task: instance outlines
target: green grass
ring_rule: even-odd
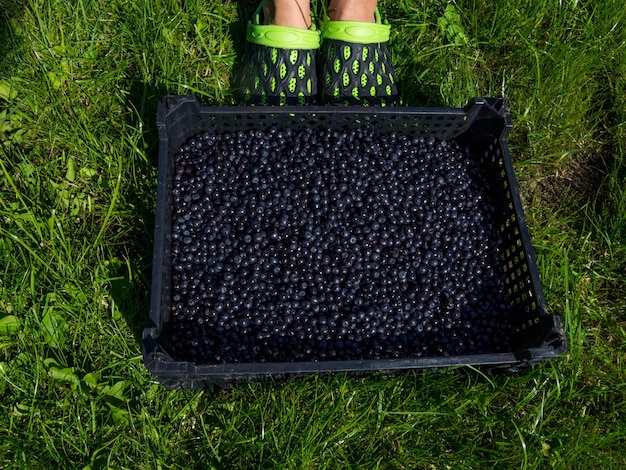
[[[509,139],[550,312],[563,315],[569,343],[568,354],[514,375],[495,375],[468,368],[410,373],[391,379],[377,376],[353,379],[340,374],[279,383],[255,383],[218,391],[169,391],[154,383],[141,361],[141,330],[147,325],[156,178],[156,103],[163,94],[195,93],[205,104],[232,105],[231,74],[242,54],[245,22],[255,2],[149,0],[0,0],[0,468],[477,468],[626,468],[626,181],[626,12],[621,1],[505,0],[501,2],[401,0],[381,2],[381,9],[393,28],[391,43],[406,105],[460,106],[475,96],[506,96],[516,123]]]

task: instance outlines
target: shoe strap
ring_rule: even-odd
[[[253,15],[253,19],[248,24],[246,38],[248,42],[264,46],[293,50],[295,49],[308,50],[318,49],[320,46],[320,32],[314,29],[303,29],[294,27],[274,25],[266,25],[260,24],[260,17],[262,9],[262,3]]]
[[[382,24],[378,9],[375,10],[375,23],[352,21],[333,21],[326,17],[321,27],[321,33],[322,39],[330,39],[343,41],[351,43],[364,44],[383,43],[388,41],[390,36],[390,25],[386,24]]]

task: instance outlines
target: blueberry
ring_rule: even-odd
[[[258,130],[194,135],[176,154],[172,193],[172,314],[164,332],[174,358],[206,363],[294,361],[432,356],[506,351],[512,331],[508,300],[500,258],[501,240],[496,229],[495,210],[480,163],[467,149],[452,141],[378,133],[370,129],[343,130],[298,130],[273,128],[266,131]]]

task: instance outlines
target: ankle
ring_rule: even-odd
[[[273,25],[284,26],[306,29],[311,28],[311,18],[310,5],[307,0],[264,0],[263,7],[264,23]]]
[[[328,16],[333,21],[347,21],[370,22],[375,22],[375,12],[377,5],[377,0],[330,0],[328,8]]]

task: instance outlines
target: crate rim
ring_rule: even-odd
[[[551,339],[544,335],[542,347],[533,347],[501,353],[446,356],[435,356],[393,359],[368,359],[349,361],[290,362],[215,364],[195,364],[185,361],[175,361],[158,343],[159,334],[164,321],[154,307],[157,291],[153,285],[150,307],[150,325],[143,331],[143,354],[145,364],[155,378],[162,381],[171,380],[191,383],[203,379],[214,379],[232,374],[242,374],[249,377],[249,381],[255,380],[255,376],[270,376],[280,374],[296,374],[344,372],[358,372],[433,368],[468,365],[515,369],[535,364],[559,355],[567,350],[567,343],[560,315],[548,314],[538,270],[519,194],[515,193],[512,201],[520,221],[525,255],[532,273],[531,277],[537,303],[537,322],[543,324],[539,330],[551,335]],[[471,99],[463,108],[431,107],[396,107],[372,109],[359,106],[336,107],[324,106],[282,106],[201,106],[194,95],[166,95],[159,101],[156,120],[159,133],[159,160],[169,152],[166,147],[170,141],[168,127],[181,121],[184,113],[198,113],[197,120],[206,115],[223,116],[236,120],[238,115],[266,115],[272,120],[286,115],[291,117],[324,115],[329,116],[338,115],[356,119],[366,116],[373,120],[379,115],[430,116],[434,115],[463,117],[472,124],[475,120],[497,120],[502,127],[496,135],[508,157],[504,158],[508,175],[513,168],[506,140],[512,128],[512,119],[506,99],[501,97],[492,98],[478,97]],[[160,219],[158,212],[165,210],[162,204],[156,207],[154,260],[157,260],[157,249],[163,249],[163,240],[156,236]],[[159,167],[159,179],[157,187],[157,201],[161,200],[166,190]],[[153,265],[153,281],[160,278],[162,266]],[[509,182],[514,192],[519,190],[514,175]],[[544,345],[552,343],[553,348],[549,349]]]

